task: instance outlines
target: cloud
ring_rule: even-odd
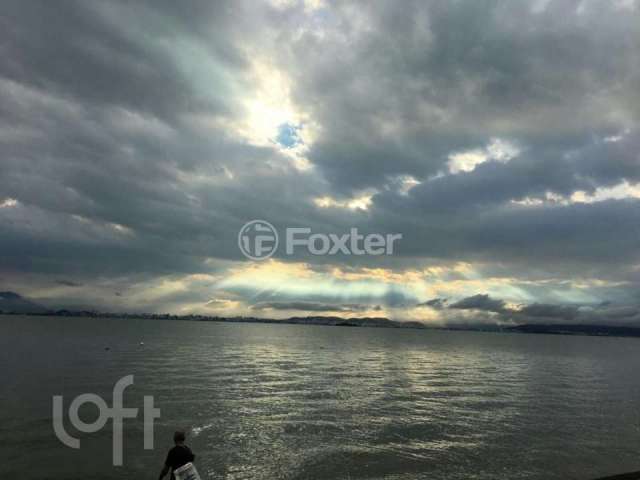
[[[542,318],[549,319],[570,321],[575,319],[579,312],[579,308],[577,306],[565,305],[532,304],[524,307],[519,313],[527,317],[539,319]]]
[[[505,302],[499,299],[495,299],[486,294],[477,294],[463,299],[450,305],[449,308],[454,309],[468,310],[469,309],[481,310],[493,312],[502,312],[505,308]]]
[[[446,307],[448,300],[445,298],[436,298],[420,303],[419,303],[415,306],[420,307],[430,307],[437,310],[440,310]]]
[[[523,3],[495,1],[352,3],[256,2],[191,2],[188,9],[173,2],[52,4],[44,1],[6,3],[1,23],[0,106],[0,281],[51,303],[103,305],[116,297],[122,308],[176,311],[213,307],[242,312],[258,302],[306,302],[310,305],[380,305],[388,314],[409,315],[418,303],[423,316],[507,315],[531,318],[618,318],[637,303],[640,226],[640,107],[636,100],[640,66],[636,60],[640,11],[609,1]],[[275,255],[275,261],[292,266],[285,274],[267,270],[254,277],[239,274],[248,264],[237,248],[237,230],[252,219],[265,219],[279,228],[306,226],[319,233],[344,233],[354,226],[363,232],[403,234],[393,257]],[[585,309],[609,298],[619,309]],[[223,291],[240,296],[205,307]],[[215,275],[217,282],[194,280],[193,275]],[[512,304],[528,305],[520,313],[506,306]],[[443,297],[461,299],[445,308]]]
[[[471,310],[476,314],[491,312],[495,314],[491,320],[492,323],[507,324],[595,324],[605,325],[609,324],[629,326],[635,326],[640,319],[640,304],[617,305],[612,302],[606,301],[596,304],[550,304],[536,303],[516,305],[510,304],[500,299],[492,298],[485,294],[479,294],[463,299],[449,306],[449,309]],[[450,321],[459,322],[459,320],[449,316]]]
[[[400,8],[370,5],[356,10],[348,7],[329,11],[321,35],[310,29],[293,41],[285,61],[292,63],[299,80],[295,95],[314,106],[314,113],[327,128],[311,150],[311,159],[324,171],[336,189],[361,189],[368,186],[381,187],[388,176],[406,174],[422,180],[444,169],[451,154],[488,144],[491,138],[519,139],[526,145],[555,143],[593,131],[615,129],[637,118],[638,110],[623,106],[627,98],[632,98],[633,83],[627,80],[638,77],[638,67],[632,60],[634,47],[623,32],[635,37],[633,20],[606,2],[587,2],[582,10],[554,1],[543,13],[531,11],[528,6],[493,1],[484,3],[460,2],[453,4],[411,3]],[[606,86],[618,79],[624,79],[615,93]],[[568,81],[577,72],[582,76],[578,81]],[[368,168],[373,162],[379,167],[374,170]],[[610,51],[621,53],[613,59]]]
[[[58,280],[57,283],[64,286],[73,287],[81,287],[82,285],[83,284],[79,283],[68,280],[60,279],[62,280]]]
[[[372,311],[381,311],[380,305],[356,304],[330,304],[310,302],[261,302],[251,306],[252,310],[285,310],[313,312],[333,312],[348,313]]]

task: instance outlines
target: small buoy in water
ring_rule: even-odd
[[[105,347],[104,350],[106,351],[110,350],[110,347]]]
[[[140,342],[139,345],[142,345],[140,346],[144,345],[144,342]]]

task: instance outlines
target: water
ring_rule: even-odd
[[[199,472],[206,479],[497,479],[590,479],[603,475],[640,469],[640,341],[634,339],[306,326],[0,316],[0,372],[4,381],[0,389],[0,473],[15,479],[88,479],[157,478],[175,429],[187,429]],[[82,447],[77,451],[63,446],[54,435],[51,418],[51,395],[65,395],[65,410],[74,396],[87,392],[99,393],[110,403],[114,382],[131,373],[136,383],[125,391],[125,407],[143,407],[142,395],[153,395],[162,415],[155,425],[155,450],[143,450],[142,418],[125,420],[124,467],[111,466],[111,424],[95,434],[78,434]],[[97,416],[95,408],[85,405],[80,415],[88,423]]]

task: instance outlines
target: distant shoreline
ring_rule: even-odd
[[[387,328],[450,331],[465,331],[511,333],[558,335],[602,336],[613,337],[627,337],[636,338],[640,337],[640,328],[628,326],[588,325],[578,324],[526,324],[514,326],[484,325],[473,326],[469,325],[432,326],[416,321],[405,322],[393,320],[383,317],[361,317],[347,318],[332,316],[319,316],[291,317],[283,319],[279,319],[252,317],[224,317],[200,315],[184,315],[137,313],[127,313],[60,310],[43,312],[4,312],[0,311],[0,315],[19,315],[53,317],[65,317],[112,318],[210,322],[309,325],[370,328]]]
[[[419,322],[406,322],[396,321],[383,317],[367,317],[347,318],[332,316],[318,316],[292,317],[281,319],[254,317],[224,317],[201,315],[185,315],[138,313],[125,313],[82,311],[59,310],[46,312],[4,312],[0,311],[0,315],[20,315],[46,317],[98,318],[115,318],[157,320],[190,321],[228,323],[251,323],[274,324],[312,325],[329,326],[352,327],[387,328],[418,329],[441,329],[438,327],[431,327]]]

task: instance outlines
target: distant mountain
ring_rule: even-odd
[[[14,292],[9,291],[0,292],[0,312],[5,313],[44,313],[48,311],[46,308],[36,303],[29,300]]]
[[[368,327],[391,328],[424,328],[424,324],[417,322],[407,322],[395,321],[382,317],[369,317],[347,318],[324,316],[311,316],[307,317],[291,317],[285,320],[286,323],[301,324],[326,325],[356,327]]]
[[[291,317],[285,320],[286,323],[299,324],[325,325],[340,326],[347,326],[360,327],[364,326],[375,327],[395,327],[400,326],[398,322],[393,321],[383,317],[373,317],[347,318],[328,316],[307,316],[305,317]]]
[[[405,322],[395,321],[382,317],[369,317],[347,318],[332,316],[306,316],[304,317],[292,317],[285,319],[272,319],[248,317],[216,318],[200,318],[202,320],[238,323],[265,323],[288,324],[311,325],[337,326],[346,327],[367,327],[390,328],[425,328],[425,325],[419,322]]]

